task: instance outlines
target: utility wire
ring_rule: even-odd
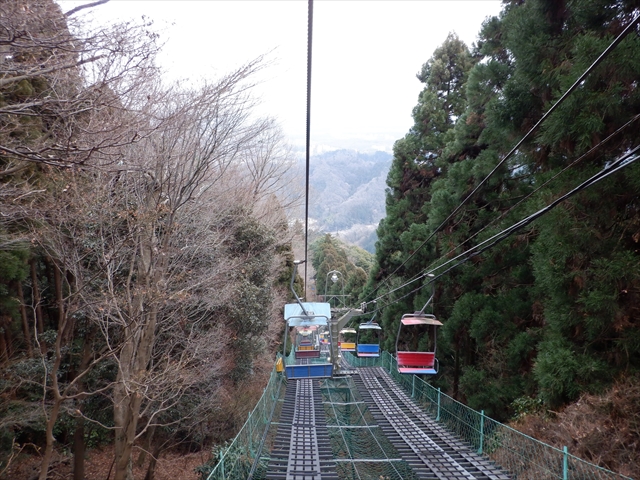
[[[568,170],[574,167],[579,163],[636,121],[640,118],[640,114],[638,114],[614,132],[571,163],[525,196],[507,210],[503,212],[486,225],[462,242],[445,253],[440,256],[440,258],[447,257],[469,242],[489,227],[505,217],[532,196]],[[384,294],[387,295],[404,288],[419,280],[425,276],[423,271],[413,276],[402,285]],[[437,261],[425,270],[428,271]]]
[[[560,203],[609,176],[628,166],[640,158],[636,153],[640,150],[640,144],[610,164],[605,166],[603,169],[581,184],[569,192],[555,200],[545,207],[519,221],[477,245],[442,264],[428,271],[423,272],[419,277],[391,291],[379,296],[373,301],[377,301],[400,289],[405,287],[417,280],[431,274],[435,275],[431,280],[390,303],[394,303],[418,291],[472,258],[479,255],[485,251],[499,243],[523,227],[531,223],[554,208]],[[459,259],[462,259],[441,273],[435,274],[435,272]]]
[[[310,116],[311,94],[312,49],[313,6],[313,0],[308,0],[308,33],[307,56],[307,98],[306,121],[306,181],[305,204],[305,231],[304,254],[304,297],[307,301],[307,285],[308,281],[307,274],[308,236],[309,202],[310,156]]]
[[[437,233],[453,218],[468,201],[494,174],[523,144],[537,129],[568,97],[571,93],[577,89],[596,66],[600,64],[613,49],[633,30],[640,20],[640,15],[637,15],[629,24],[585,71],[563,95],[539,120],[493,169],[454,210],[422,243],[419,247],[412,252],[394,271],[381,281],[381,283],[370,295],[376,292],[380,286],[384,283],[400,269]]]

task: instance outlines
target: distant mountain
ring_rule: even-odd
[[[310,160],[310,200],[309,215],[314,221],[315,228],[323,232],[336,234],[342,239],[360,246],[373,253],[376,239],[375,231],[379,221],[385,214],[385,197],[386,179],[391,163],[392,155],[386,152],[364,153],[352,150],[339,150],[312,156]]]

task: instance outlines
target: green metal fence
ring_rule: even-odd
[[[602,468],[569,454],[566,447],[561,450],[538,441],[490,418],[464,405],[433,387],[416,375],[398,374],[395,357],[385,351],[379,358],[359,358],[345,351],[342,357],[354,367],[380,366],[385,368],[395,380],[426,412],[478,452],[492,460],[515,478],[526,480],[578,480],[631,479]],[[215,464],[206,480],[232,479],[263,478],[268,460],[267,433],[275,429],[270,428],[271,417],[278,418],[281,387],[286,381],[283,375],[276,373],[275,368],[263,395],[240,432],[229,446],[221,449],[214,460]],[[254,464],[254,460],[262,450],[262,458]],[[342,462],[341,468],[347,467]]]
[[[630,479],[569,454],[566,446],[561,450],[538,441],[490,418],[466,406],[450,397],[417,376],[398,373],[396,359],[389,352],[384,352],[375,366],[383,366],[411,397],[428,413],[478,452],[488,457],[517,479],[532,480],[578,480]],[[345,360],[356,366],[370,366],[364,360],[345,354]]]

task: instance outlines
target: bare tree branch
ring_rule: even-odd
[[[69,17],[81,10],[89,8],[92,8],[99,5],[107,3],[110,0],[97,0],[97,1],[90,3],[78,6],[64,13],[65,17]]]

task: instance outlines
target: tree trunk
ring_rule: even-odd
[[[18,296],[20,304],[20,309],[22,324],[23,333],[27,352],[28,359],[33,357],[33,350],[32,343],[30,335],[28,322],[26,309],[24,300],[24,296],[21,282],[17,280],[16,287]]]
[[[134,444],[138,418],[142,397],[139,392],[127,392],[127,388],[120,380],[114,388],[114,422],[116,427],[115,446],[115,480],[133,480],[130,474],[131,466],[131,455]]]
[[[5,342],[4,348],[6,352],[6,358],[7,360],[12,357],[13,353],[13,341],[11,333],[10,326],[12,318],[7,316],[4,326],[4,344]]]
[[[160,442],[154,449],[150,461],[144,480],[154,480],[155,473],[155,469],[157,464],[157,460],[162,450],[162,445]]]
[[[61,276],[59,268],[54,263],[53,267],[55,284],[54,289],[56,296],[56,302],[58,306],[58,323],[57,334],[55,344],[54,361],[52,367],[46,374],[51,379],[51,385],[50,389],[53,396],[53,402],[46,425],[46,440],[45,451],[41,463],[41,470],[38,480],[46,480],[49,466],[53,450],[53,444],[55,440],[53,436],[53,430],[57,420],[62,402],[64,399],[60,394],[58,382],[58,375],[59,369],[62,359],[62,344],[67,321],[66,320],[66,313],[63,300]],[[42,399],[46,417],[46,388]],[[44,377],[43,382],[46,384],[48,378]]]
[[[74,463],[74,480],[84,480],[84,460],[86,447],[85,442],[85,422],[84,417],[80,416],[76,419],[76,427],[74,433],[73,445]],[[95,330],[93,326],[83,340],[83,353],[79,369],[80,374],[84,372],[88,367],[92,356],[92,347]],[[79,391],[84,392],[86,387],[85,382],[79,379],[78,384]],[[79,401],[78,409],[81,414],[84,410],[84,399]]]
[[[7,320],[6,316],[0,315],[0,329],[3,329],[0,333],[0,362],[4,363],[4,362],[8,361],[9,355],[5,339],[5,331],[8,327]]]
[[[52,259],[46,256],[43,260],[45,267],[45,275],[49,286],[55,285],[55,278],[54,271],[56,268]],[[46,306],[47,312],[47,317],[49,320],[49,328],[55,328],[55,319],[57,314],[56,309],[55,302],[47,302]],[[47,348],[46,344],[44,348]]]
[[[158,319],[157,286],[162,278],[165,265],[168,257],[154,258],[158,247],[158,242],[153,221],[142,225],[143,232],[139,238],[139,251],[136,257],[136,283],[141,292],[133,296],[129,305],[129,323],[124,329],[124,340],[119,357],[119,369],[114,392],[115,460],[115,480],[133,480],[131,472],[133,449],[143,396],[138,390],[144,384],[155,340],[155,332]],[[155,213],[159,192],[155,192],[147,200],[151,211]]]
[[[35,308],[36,326],[38,334],[42,334],[44,330],[43,321],[43,314],[41,304],[41,299],[39,289],[39,284],[37,274],[36,265],[36,261],[34,258],[30,260],[30,270],[32,283],[33,299],[34,304]]]
[[[120,367],[114,390],[114,422],[116,430],[115,443],[115,480],[132,480],[127,470],[130,470],[132,450],[134,445],[143,396],[140,392],[134,390],[137,380],[145,374],[151,355],[155,334],[155,329],[157,318],[157,307],[151,306],[148,314],[139,308],[139,320],[131,322],[131,326],[125,329],[125,338],[127,338],[120,355]]]
[[[60,270],[58,266],[55,262],[51,262],[54,264],[52,265],[54,284],[54,288],[58,318],[57,327],[58,335],[64,334],[64,329],[61,329],[61,324],[63,320],[64,316],[63,293],[62,280],[62,276]]]
[[[61,398],[56,396],[48,418],[46,429],[46,443],[44,453],[41,462],[41,468],[38,480],[47,480],[47,475],[51,460],[53,451],[53,444],[55,440],[53,436],[53,431],[59,412],[61,404]]]
[[[139,467],[143,467],[148,453],[151,450],[153,437],[155,432],[156,427],[149,427],[145,436],[144,444],[137,459],[136,464]]]
[[[73,475],[73,480],[84,480],[84,467],[85,445],[85,419],[80,415],[76,420],[76,427],[74,432],[73,445],[74,462]],[[78,407],[82,409],[82,406]]]
[[[460,356],[460,350],[459,343],[456,339],[455,349],[454,362],[453,388],[452,397],[457,400],[458,396],[459,382],[459,376],[460,364],[459,360]]]

